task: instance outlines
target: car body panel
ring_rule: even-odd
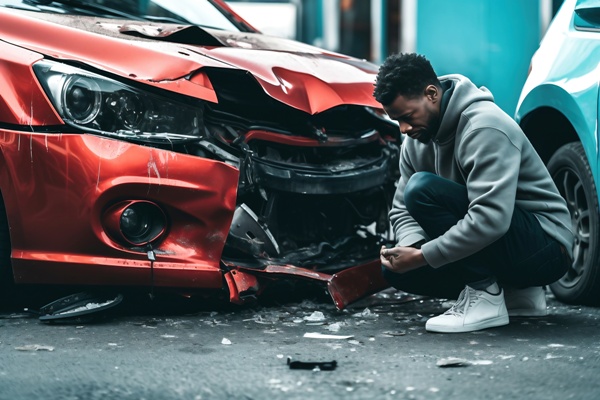
[[[599,149],[600,143],[597,123],[599,112],[599,98],[600,64],[594,60],[600,60],[600,42],[597,34],[576,30],[571,13],[558,13],[544,37],[539,49],[533,56],[530,74],[523,88],[517,107],[515,119],[520,123],[525,116],[542,107],[549,107],[560,111],[569,121],[579,136],[589,160],[593,176],[598,180],[599,174]],[[573,9],[577,0],[568,0],[562,5],[567,9]],[[581,62],[587,59],[591,62]],[[597,193],[600,195],[600,186]]]
[[[10,225],[14,275],[17,282],[37,283],[108,284],[118,279],[133,285],[140,276],[144,285],[150,280],[150,263],[144,251],[131,251],[106,235],[100,217],[104,210],[125,196],[152,200],[161,206],[170,217],[169,236],[156,248],[157,260],[153,265],[156,282],[164,286],[221,286],[220,258],[234,210],[239,171],[224,163],[89,135],[49,134],[26,133],[1,129],[0,135],[1,162],[9,167],[2,169],[1,184]],[[54,264],[52,275],[45,274],[43,265]],[[19,175],[8,175],[6,171],[15,171]]]
[[[290,277],[321,284],[331,297],[336,307],[341,310],[345,308],[350,304],[364,297],[378,292],[390,286],[381,273],[381,264],[377,259],[367,263],[349,268],[334,274],[324,273],[301,268],[291,265],[269,265],[259,271],[230,264],[227,266],[232,269],[224,275],[229,289],[230,301],[235,304],[244,304],[248,298],[254,298],[259,295],[269,281],[278,277]]]
[[[600,0],[565,0],[552,21],[531,61],[530,70],[519,100],[515,118],[544,161],[571,215],[571,227],[574,237],[572,245],[573,257],[564,275],[549,286],[558,300],[574,304],[599,304],[600,285],[598,240],[600,231],[600,212],[598,200],[600,196],[600,141],[597,121],[600,116]]]
[[[311,280],[325,285],[338,308],[388,286],[381,276],[378,248],[389,239],[386,207],[390,204],[397,172],[398,130],[385,116],[372,94],[377,68],[371,63],[289,40],[264,36],[257,32],[228,32],[193,26],[12,10],[2,7],[0,11],[0,161],[0,188],[10,230],[12,269],[15,282],[32,284],[117,285],[178,288],[185,292],[201,289],[228,290],[231,302],[242,303],[277,279]],[[40,60],[46,65],[64,64],[84,72],[78,75],[117,82],[128,93],[144,93],[168,102],[202,109],[199,133],[182,144],[147,142],[137,138],[133,128],[128,131],[105,131],[65,117],[64,97],[56,96],[40,78]],[[114,213],[124,203],[145,202],[160,210],[167,223],[156,241],[135,245],[120,237],[123,214]],[[271,258],[254,238],[239,237],[244,246],[224,254],[236,224],[249,223],[259,236],[270,236],[269,223],[288,253]],[[234,219],[238,209],[249,210],[240,221]],[[260,250],[236,259],[239,251]],[[60,82],[64,91],[69,79]]]
[[[5,55],[0,62],[0,87],[2,87],[2,95],[0,99],[0,122],[16,125],[38,126],[63,124],[61,119],[42,93],[41,88],[31,69],[31,64],[44,58],[41,55],[0,41],[0,53]],[[32,87],[38,89],[33,91]]]
[[[227,43],[233,43],[236,47],[202,48],[190,45],[140,39],[121,33],[120,24],[100,22],[95,18],[79,17],[75,27],[64,25],[69,23],[74,25],[72,18],[48,14],[25,16],[21,12],[8,12],[3,17],[3,40],[61,60],[76,60],[111,72],[123,77],[206,100],[216,102],[216,96],[212,88],[202,86],[203,81],[191,83],[186,77],[204,67],[225,67],[251,71],[267,93],[276,99],[311,114],[317,113],[341,104],[353,104],[380,107],[371,96],[376,68],[357,67],[348,57],[321,52],[309,45],[288,45],[291,41],[275,38],[264,40],[260,34],[242,33],[215,34]],[[129,30],[134,26],[147,29],[148,24],[129,22]],[[165,31],[164,27],[159,24],[152,27],[158,31]],[[56,38],[51,43],[43,39],[49,36]],[[247,39],[252,36],[261,37],[261,41]],[[245,47],[239,43],[253,43]],[[19,28],[23,26],[28,26],[27,31]],[[338,62],[345,59],[349,62]]]

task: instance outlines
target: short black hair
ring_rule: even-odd
[[[430,85],[441,87],[439,80],[430,62],[422,55],[414,53],[398,53],[388,56],[380,67],[376,79],[373,95],[378,102],[385,106],[391,105],[399,94],[411,98],[423,94],[426,87]]]

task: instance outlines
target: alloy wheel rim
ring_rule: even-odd
[[[562,168],[553,176],[560,193],[566,201],[571,217],[572,229],[574,234],[573,255],[573,261],[566,274],[558,281],[561,286],[569,288],[577,285],[582,278],[586,271],[586,262],[590,248],[591,227],[590,210],[588,199],[584,184],[577,173],[572,168]]]

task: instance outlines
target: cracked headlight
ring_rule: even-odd
[[[83,130],[128,140],[157,143],[174,142],[200,138],[203,131],[202,106],[194,107],[127,85],[115,80],[81,69],[64,64],[45,60],[34,64],[33,69],[50,100],[65,123]]]

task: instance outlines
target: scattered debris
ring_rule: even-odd
[[[16,350],[23,351],[54,351],[54,347],[53,346],[49,346],[37,344],[29,344],[31,345],[27,345],[15,347]]]
[[[490,360],[472,360],[472,361],[457,357],[449,357],[447,358],[442,358],[437,361],[436,365],[441,368],[456,367],[465,367],[469,365],[489,365],[495,363]]]
[[[369,308],[365,308],[362,312],[353,314],[354,317],[361,318],[374,319],[379,317],[379,315],[375,313],[372,313],[370,309]]]
[[[221,342],[221,344],[226,345],[231,345],[232,343],[229,339],[225,338],[223,338]]]
[[[385,331],[381,333],[385,336],[391,337],[398,336],[402,336],[406,335],[406,331],[402,330],[398,331]]]
[[[333,323],[327,327],[327,331],[328,330],[332,332],[338,332],[340,330],[341,326],[341,324],[339,323]]]
[[[436,365],[443,368],[452,367],[463,367],[467,366],[471,364],[468,360],[462,358],[452,357],[447,357],[449,358],[444,358],[437,361]]]
[[[39,320],[43,322],[56,322],[73,323],[88,322],[99,316],[104,316],[108,310],[112,309],[121,303],[123,299],[122,294],[112,295],[101,295],[85,292],[81,292],[61,298],[42,307],[39,312]]]
[[[325,321],[325,317],[323,313],[319,311],[314,311],[310,316],[306,316],[303,318],[305,321],[314,322],[320,322]]]
[[[306,370],[319,371],[334,370],[337,366],[337,361],[333,360],[334,361],[322,362],[316,362],[308,361],[310,362],[300,361],[292,361],[291,357],[287,357],[287,363],[290,369],[302,369]]]
[[[515,355],[499,355],[498,357],[502,359],[502,360],[506,360],[511,359],[515,357]]]
[[[353,335],[339,335],[323,334],[316,332],[311,332],[309,333],[305,333],[304,336],[305,338],[324,339],[348,339],[353,337]]]
[[[493,361],[489,360],[477,360],[469,362],[473,365],[489,365],[493,364]]]
[[[0,319],[13,319],[30,318],[36,313],[32,313],[26,308],[25,308],[23,313],[0,314]]]

